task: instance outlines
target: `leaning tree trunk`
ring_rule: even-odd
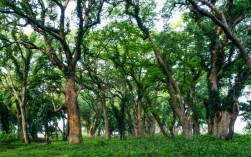
[[[166,78],[166,86],[170,95],[170,104],[173,109],[178,117],[182,127],[183,131],[183,133],[186,137],[191,138],[192,136],[192,128],[190,112],[189,110],[187,116],[185,112],[184,106],[182,103],[182,95],[178,86],[174,79],[173,81],[172,75],[167,66],[164,62],[157,48],[153,48],[155,56]],[[149,35],[149,40],[152,41],[151,37]],[[189,109],[190,111],[190,106]]]
[[[81,129],[80,116],[78,103],[77,98],[77,93],[75,90],[75,79],[74,75],[71,75],[66,77],[66,84],[65,95],[65,99],[67,110],[68,115],[69,131],[69,135],[68,139],[70,144],[78,144],[82,142],[82,134]]]
[[[162,123],[160,118],[158,114],[157,114],[155,110],[157,103],[157,93],[156,93],[154,101],[154,105],[152,106],[151,102],[149,97],[146,97],[146,103],[147,103],[149,107],[154,107],[151,111],[154,121],[154,130],[152,135],[151,133],[151,137],[155,136],[154,135],[155,127],[155,121],[156,121],[159,127],[162,134],[166,137],[168,137],[168,135],[165,128],[164,127],[163,123]]]

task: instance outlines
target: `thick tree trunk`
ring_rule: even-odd
[[[237,97],[234,95],[233,97],[234,103],[232,107],[232,111],[220,111],[216,113],[214,118],[213,125],[213,135],[217,136],[224,140],[231,139],[233,138],[234,130],[234,125],[236,120],[239,113],[239,105]]]
[[[65,100],[67,108],[68,117],[69,129],[69,135],[68,139],[70,144],[78,144],[82,142],[82,136],[80,119],[79,108],[77,98],[77,94],[75,90],[75,79],[74,75],[72,76],[70,76],[66,77],[66,83],[65,96]]]
[[[229,128],[233,114],[227,111],[224,111],[216,113],[215,118],[214,116],[213,129],[213,135],[217,136],[224,140],[228,138],[229,130]]]

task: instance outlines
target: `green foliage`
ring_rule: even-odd
[[[49,157],[59,156],[57,157],[81,157],[85,156],[88,157],[100,156],[98,157],[117,156],[174,156],[181,157],[185,156],[190,157],[198,157],[202,156],[206,157],[231,156],[249,156],[251,152],[250,148],[251,146],[251,135],[237,135],[235,139],[231,141],[222,141],[215,137],[201,136],[197,136],[192,139],[187,139],[183,137],[178,137],[174,140],[163,138],[162,136],[158,136],[154,138],[145,137],[140,139],[129,139],[121,141],[115,138],[108,142],[105,138],[88,139],[84,139],[83,144],[77,145],[68,145],[67,142],[53,142],[49,145],[45,144],[39,144],[33,143],[30,145],[24,145],[16,143],[11,144],[12,147],[3,147],[0,156],[17,157],[15,156],[29,157],[27,156],[40,157],[44,156]]]
[[[0,148],[2,144],[3,145],[9,145],[14,142],[17,142],[19,140],[15,134],[0,134]]]

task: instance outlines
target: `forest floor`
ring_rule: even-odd
[[[233,140],[225,141],[219,140],[218,138],[205,136],[197,136],[192,139],[186,139],[180,136],[173,139],[168,139],[161,136],[157,136],[154,138],[146,137],[138,139],[137,138],[124,140],[122,141],[117,138],[113,138],[113,139],[109,141],[101,137],[98,137],[90,139],[84,138],[83,143],[78,145],[71,145],[64,141],[53,141],[49,144],[32,142],[31,144],[27,145],[21,142],[15,142],[8,144],[0,144],[0,157],[82,157],[86,156],[93,157],[127,157],[131,156],[136,157],[144,156],[155,157],[161,156],[166,157],[207,157],[222,157],[220,156],[229,157],[251,157],[251,135],[237,135]]]

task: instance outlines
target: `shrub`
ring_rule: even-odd
[[[18,137],[17,139],[16,135],[12,134],[0,134],[0,144],[7,145],[11,144],[10,143],[18,141]]]

